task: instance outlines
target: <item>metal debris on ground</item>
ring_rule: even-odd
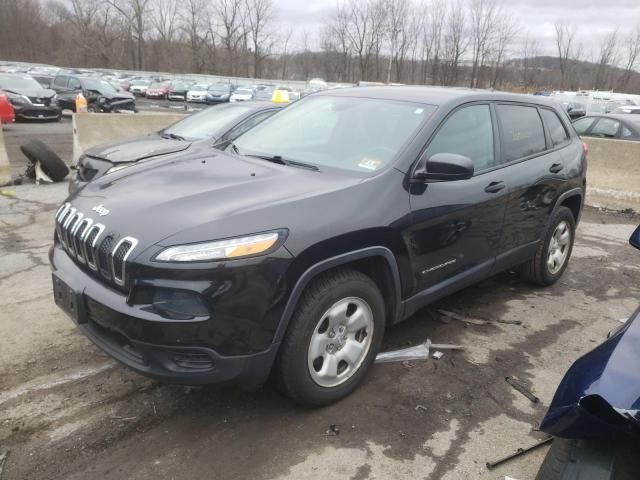
[[[9,454],[9,450],[7,450],[0,453],[0,477],[1,479],[6,460]]]
[[[443,352],[439,351],[437,351],[433,353],[432,357],[437,360],[441,358],[444,355]]]
[[[522,394],[534,403],[539,403],[539,398],[529,391],[525,385],[515,378],[507,376],[509,377],[505,377],[506,382],[510,384],[513,388]]]
[[[523,448],[519,448],[513,453],[492,462],[487,462],[486,465],[487,469],[491,470],[496,467],[508,461],[525,454],[530,452],[536,449],[553,441],[553,437],[550,436],[528,447]]]
[[[415,408],[416,411],[420,410],[427,411],[427,408],[424,406],[420,404],[418,404]]]
[[[460,350],[464,348],[460,345],[448,344],[432,344],[429,338],[425,343],[403,349],[386,352],[383,352],[377,355],[375,363],[404,362],[411,360],[429,359],[431,349],[448,350]],[[439,358],[442,356],[442,352],[435,352],[441,354],[435,358]]]
[[[460,321],[468,324],[479,325],[484,325],[488,323],[487,321],[468,317],[460,315],[454,312],[443,310],[438,310],[438,313],[445,316],[445,317]]]
[[[327,436],[335,436],[339,435],[340,431],[340,430],[339,426],[335,424],[331,424],[324,434]]]

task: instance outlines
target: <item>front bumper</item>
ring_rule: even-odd
[[[61,116],[61,109],[55,105],[41,106],[30,104],[25,105],[14,105],[15,115],[16,119],[37,120],[45,120],[56,119]]]
[[[81,331],[101,349],[136,372],[164,382],[191,385],[231,382],[251,387],[260,385],[266,381],[279,347],[279,343],[265,342],[260,350],[251,347],[251,337],[261,336],[263,332],[255,332],[256,328],[266,329],[266,322],[256,324],[253,319],[245,319],[241,316],[251,308],[237,305],[237,300],[231,299],[232,314],[212,308],[211,317],[205,320],[174,320],[163,317],[143,306],[128,303],[129,294],[108,286],[78,266],[68,255],[59,243],[50,249],[50,260],[54,276],[56,297],[60,282],[73,294],[75,315],[69,315]],[[184,290],[193,285],[188,281],[178,281],[174,287],[179,283]],[[245,301],[252,297],[250,293],[244,292]],[[166,285],[167,280],[158,280],[159,284]],[[146,285],[154,280],[145,280]]]

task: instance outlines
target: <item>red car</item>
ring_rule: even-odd
[[[15,113],[12,105],[9,101],[6,95],[0,92],[0,124],[13,123],[15,119]]]
[[[147,89],[145,94],[147,98],[154,98],[167,99],[170,91],[170,83],[166,82],[153,82]]]

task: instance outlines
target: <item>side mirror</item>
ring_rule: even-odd
[[[471,178],[474,173],[474,166],[472,160],[465,156],[451,153],[440,153],[432,156],[430,158],[422,157],[415,169],[413,175],[413,179],[417,181],[446,181],[463,180]]]
[[[640,226],[638,226],[634,232],[632,234],[629,240],[629,243],[634,247],[638,249],[640,249]]]

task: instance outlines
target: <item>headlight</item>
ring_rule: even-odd
[[[27,96],[10,93],[7,94],[9,101],[13,104],[29,104],[31,103]]]
[[[128,163],[124,163],[118,164],[108,169],[105,175],[108,174],[127,168],[135,164],[135,162],[130,162]]]
[[[286,231],[277,231],[230,239],[169,247],[164,250],[157,255],[154,260],[164,262],[190,262],[218,260],[239,258],[253,256],[265,253],[272,250],[283,242],[286,237]]]

